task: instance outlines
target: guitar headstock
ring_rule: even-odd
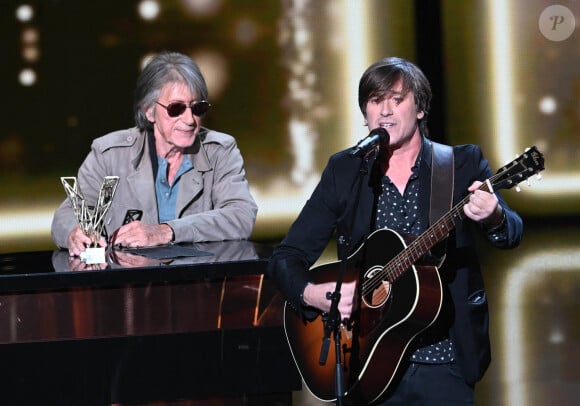
[[[544,170],[544,158],[542,153],[534,146],[526,150],[526,151],[511,162],[499,169],[496,173],[490,180],[495,189],[508,189],[517,185],[531,176]]]

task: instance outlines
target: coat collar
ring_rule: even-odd
[[[185,156],[193,163],[193,168],[198,172],[206,172],[213,169],[210,162],[207,152],[204,146],[209,130],[202,127],[196,138],[194,144],[186,150]],[[131,160],[131,164],[136,171],[141,166],[148,157],[152,163],[152,170],[156,168],[157,163],[156,156],[154,149],[154,139],[152,133],[148,134],[145,130],[135,134],[137,146],[135,154]]]
[[[133,188],[134,192],[144,209],[157,214],[157,208],[155,186],[155,182],[157,159],[156,153],[151,148],[152,144],[154,148],[154,142],[148,142],[147,132],[141,132],[136,141],[136,146],[134,155],[130,161],[134,169],[128,177],[129,183]],[[194,200],[203,190],[204,183],[203,179],[204,173],[213,170],[206,150],[204,144],[209,130],[202,128],[197,137],[192,147],[188,148],[185,155],[193,164],[193,169],[185,173],[181,179],[176,208],[176,213],[179,217],[180,212]]]

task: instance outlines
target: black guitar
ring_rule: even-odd
[[[361,302],[348,324],[341,326],[343,371],[343,387],[347,396],[355,392],[369,402],[376,400],[385,392],[393,380],[406,350],[414,337],[431,325],[438,316],[442,302],[442,286],[437,266],[416,264],[437,243],[447,237],[457,224],[465,218],[463,207],[468,201],[468,195],[421,235],[407,245],[404,239],[393,230],[383,229],[373,232],[359,248],[346,261],[345,282],[357,281],[357,289]],[[319,363],[320,348],[324,332],[324,321],[321,316],[307,322],[286,303],[284,310],[284,326],[292,354],[306,386],[315,397],[325,401],[335,401],[335,364],[331,362],[323,365]],[[509,164],[499,169],[497,173],[480,186],[480,190],[491,191],[510,188],[544,169],[543,155],[533,146]],[[314,281],[318,283],[335,281],[341,262],[333,262],[312,268]]]

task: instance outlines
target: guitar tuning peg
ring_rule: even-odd
[[[531,183],[529,179],[526,179],[527,186],[530,187],[531,187]]]
[[[526,147],[525,150],[525,152],[529,151],[531,148],[530,147]]]
[[[521,188],[518,186],[516,186],[515,189],[515,191],[519,193],[520,191],[521,193]]]
[[[537,181],[538,180],[541,180],[542,178],[542,176],[539,172],[536,176]]]

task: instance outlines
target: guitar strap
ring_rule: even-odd
[[[430,211],[430,226],[434,224],[439,219],[452,208],[453,200],[454,176],[454,160],[452,147],[431,141],[432,149],[431,182]],[[437,251],[437,256],[443,257],[445,253],[444,247],[447,245],[441,242],[437,248],[442,249],[442,252]],[[444,238],[443,242],[447,241]]]

